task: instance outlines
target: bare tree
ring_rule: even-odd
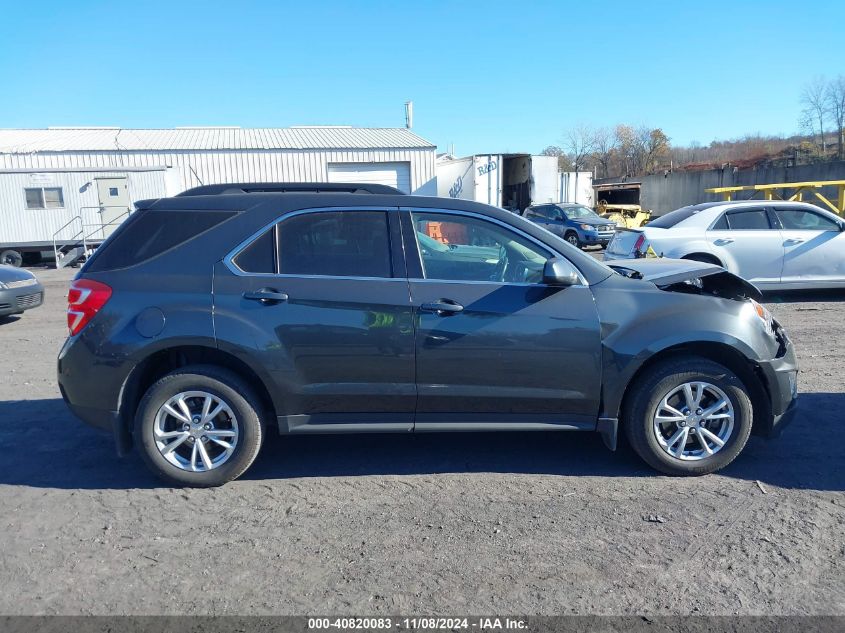
[[[615,134],[611,129],[605,128],[598,128],[593,135],[593,149],[596,163],[599,166],[604,177],[609,177],[611,165],[617,146],[617,138]]]
[[[639,134],[643,147],[643,171],[648,172],[658,167],[660,160],[668,154],[669,146],[669,137],[659,128],[651,129],[645,128],[641,128]]]
[[[826,94],[827,108],[836,130],[837,144],[837,156],[840,160],[845,158],[845,75],[840,75],[828,84]]]
[[[827,84],[823,77],[817,77],[804,87],[801,97],[801,102],[804,106],[802,112],[802,123],[814,137],[818,136],[823,156],[826,152],[826,142],[824,128],[828,112],[828,95]]]
[[[616,162],[617,172],[624,176],[648,173],[658,167],[660,163],[668,158],[670,146],[668,136],[659,128],[651,128],[647,126],[641,126],[636,128],[622,124],[618,124],[612,134],[612,150],[607,154],[614,159],[607,158],[604,163],[600,147],[602,143],[601,135],[597,134],[596,149],[596,159],[599,164],[608,165],[609,172],[611,162]]]
[[[574,171],[578,171],[583,170],[587,163],[587,160],[593,151],[595,144],[594,132],[588,125],[581,124],[571,129],[566,133],[565,142],[565,148],[573,165]]]
[[[622,176],[629,176],[637,171],[637,147],[636,134],[634,128],[625,124],[620,124],[615,127],[614,133],[620,162],[620,171]]]
[[[542,150],[541,155],[548,156],[554,156],[558,158],[558,171],[572,171],[572,163],[564,150],[558,146],[548,146]]]
[[[576,200],[579,184],[579,172],[583,170],[586,165],[586,161],[593,151],[595,144],[595,139],[593,130],[588,126],[584,124],[580,124],[567,132],[565,142],[575,175],[575,184]]]

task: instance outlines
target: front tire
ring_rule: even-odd
[[[566,234],[564,238],[568,243],[577,248],[581,248],[581,243],[578,237],[577,233],[571,231]]]
[[[247,470],[257,456],[263,437],[260,402],[248,385],[233,372],[213,366],[195,365],[173,371],[160,379],[149,388],[138,407],[134,428],[135,441],[147,466],[164,481],[178,486],[205,487],[219,486],[237,478]]]
[[[653,468],[670,475],[701,475],[718,471],[732,462],[743,449],[750,434],[753,416],[752,405],[744,385],[731,370],[715,362],[697,357],[684,357],[662,362],[649,369],[632,384],[623,411],[623,422],[628,440],[639,456]]]

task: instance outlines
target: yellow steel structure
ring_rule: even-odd
[[[704,190],[709,193],[721,194],[726,201],[732,200],[734,193],[742,191],[753,191],[752,199],[760,191],[766,200],[784,200],[776,191],[780,189],[791,189],[795,191],[785,200],[790,201],[802,201],[805,192],[811,193],[834,212],[840,215],[845,215],[845,180],[836,180],[832,181],[820,181],[764,184],[743,186],[709,188]],[[819,191],[822,187],[835,187],[837,191],[836,205],[832,202]]]

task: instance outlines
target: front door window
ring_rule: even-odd
[[[413,214],[413,221],[425,279],[507,283],[537,283],[541,281],[544,264],[553,255],[531,241],[506,228],[495,223],[468,216],[426,212]]]

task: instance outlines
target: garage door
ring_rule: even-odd
[[[398,188],[405,193],[411,193],[410,178],[410,162],[384,162],[382,163],[329,163],[328,168],[328,181],[336,183],[354,183],[383,184]]]

